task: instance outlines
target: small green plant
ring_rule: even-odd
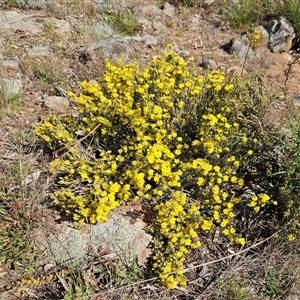
[[[5,107],[8,106],[15,106],[19,101],[21,97],[21,92],[17,91],[21,89],[21,84],[17,79],[14,83],[14,81],[6,80],[1,80],[0,78],[0,104]]]
[[[270,2],[269,0],[261,0],[257,1],[245,0],[236,1],[230,0],[223,0],[224,4],[224,13],[233,28],[246,29],[250,27],[258,21],[259,17],[263,16],[263,10],[269,6]]]
[[[40,63],[33,62],[31,66],[32,70],[36,79],[38,79],[40,86],[45,89],[49,90],[49,92],[54,89],[54,86],[58,84],[63,85],[66,79],[66,78],[65,74],[61,73],[58,72],[62,70],[57,69],[57,66],[55,61],[50,62],[52,63],[48,62],[48,64],[39,62]]]
[[[293,120],[291,120],[290,125],[290,129],[291,135],[285,143],[286,151],[289,154],[287,159],[288,163],[288,178],[289,190],[294,191],[298,191],[300,188],[300,165],[299,167],[300,161],[300,118],[298,117],[297,117]]]
[[[228,279],[228,274],[219,276],[216,281],[217,287],[213,293],[211,299],[216,300],[250,300],[254,299],[253,295],[248,291],[249,287],[251,284],[251,282],[245,278],[245,274],[235,275],[233,275],[239,272],[235,272]]]
[[[78,270],[73,270],[69,269],[68,274],[64,277],[63,281],[64,279],[68,285],[68,291],[67,291],[62,299],[65,300],[86,300],[90,299],[91,293],[92,295],[93,290],[89,284],[86,281],[84,277],[84,273],[83,273]]]
[[[25,205],[23,204],[23,200],[28,194],[23,187],[16,186],[8,195],[5,191],[5,188],[1,186],[0,195],[0,199],[6,199],[1,201],[0,222],[0,265],[10,264],[15,269],[19,269],[23,272],[32,272],[35,268],[36,260],[35,251],[35,247],[31,237],[31,232],[37,226],[34,220],[27,216]],[[7,166],[16,181],[18,175],[17,170]]]
[[[284,297],[288,288],[289,284],[289,279],[287,278],[280,278],[280,272],[276,270],[267,270],[265,279],[264,283],[264,287],[262,291],[260,293],[262,296],[267,297],[270,299],[284,299],[281,297]]]
[[[180,6],[191,7],[203,7],[201,6],[205,5],[205,1],[201,0],[173,0],[174,4],[177,4],[179,7],[180,9]]]
[[[37,192],[34,179],[32,175],[36,166],[33,162],[35,154],[30,154],[26,144],[30,142],[30,146],[34,144],[35,135],[22,133],[11,135],[0,145],[6,149],[6,156],[1,156],[0,171],[0,265],[0,269],[14,270],[16,276],[9,276],[4,280],[6,290],[14,289],[16,281],[25,276],[30,277],[36,271],[38,258],[37,250],[33,240],[33,232],[38,226],[38,217],[37,219],[38,203],[37,198],[41,199],[41,191]]]
[[[111,24],[115,27],[117,31],[124,35],[131,35],[135,33],[138,29],[138,22],[136,18],[130,13],[129,12],[119,13],[111,11],[107,11],[106,14],[106,18],[109,24]]]
[[[98,272],[100,272],[102,277],[101,281],[105,281],[111,285],[118,284],[122,283],[131,284],[143,278],[143,273],[141,268],[135,259],[127,257],[118,256],[111,259],[100,259],[99,267],[98,268]]]
[[[299,166],[300,162],[300,121],[299,116],[295,115],[290,118],[289,127],[286,129],[288,133],[281,133],[280,143],[278,143],[277,150],[278,155],[281,159],[282,168],[280,172],[273,174],[275,175],[283,176],[284,179],[280,185],[280,193],[279,206],[283,219],[289,221],[289,231],[286,238],[290,241],[294,241],[300,232],[300,226],[299,219],[300,215],[299,202],[300,178],[300,170]]]
[[[35,127],[35,132],[58,157],[51,163],[50,170],[56,177],[59,189],[52,194],[52,199],[77,221],[94,223],[98,221],[106,222],[108,213],[116,207],[135,201],[146,201],[151,205],[156,215],[152,228],[155,249],[153,268],[164,285],[170,288],[186,285],[183,268],[187,253],[201,245],[200,236],[201,232],[211,233],[214,228],[219,227],[223,235],[233,242],[244,244],[245,240],[236,229],[238,222],[235,218],[239,206],[244,205],[236,194],[232,192],[232,186],[242,190],[245,181],[239,174],[239,168],[249,163],[254,157],[260,135],[248,135],[250,126],[246,121],[253,118],[255,98],[254,90],[249,98],[240,92],[243,102],[236,95],[239,90],[237,81],[227,79],[222,70],[198,76],[189,63],[172,51],[170,45],[166,54],[153,59],[149,67],[140,68],[137,63],[125,65],[121,60],[117,66],[106,60],[106,69],[103,79],[96,82],[81,82],[82,90],[78,96],[73,93],[69,94],[76,104],[77,114],[59,117],[54,115]],[[257,213],[274,202],[263,190],[249,198],[247,206]]]
[[[227,288],[225,298],[227,300],[243,300],[247,299],[249,292],[243,288],[241,280],[238,278],[232,278],[227,285]]]
[[[51,19],[43,23],[43,27],[44,31],[47,35],[53,35],[55,31],[55,25],[53,20]]]

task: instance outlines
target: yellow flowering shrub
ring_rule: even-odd
[[[264,38],[263,34],[261,30],[257,28],[255,28],[251,31],[247,31],[247,33],[246,34],[250,42],[250,44],[253,50],[254,50],[260,47],[261,46],[264,39]]]
[[[58,188],[52,195],[53,200],[77,221],[94,223],[98,221],[106,222],[108,213],[116,207],[135,201],[146,201],[152,205],[156,215],[156,220],[153,225],[154,245],[154,259],[153,268],[165,286],[172,288],[186,285],[183,271],[186,253],[200,246],[202,232],[212,232],[217,226],[231,242],[244,244],[245,240],[236,230],[236,210],[241,201],[232,191],[232,187],[242,188],[245,182],[238,174],[237,169],[253,154],[250,141],[245,135],[238,121],[233,91],[235,85],[228,80],[222,70],[204,75],[197,75],[193,68],[187,62],[168,47],[165,55],[153,58],[149,66],[141,68],[137,63],[125,64],[121,61],[116,66],[107,60],[105,73],[101,80],[81,83],[82,90],[79,95],[69,93],[75,104],[73,114],[59,117],[53,115],[35,127],[35,133],[44,140],[49,149],[61,155],[50,164],[50,172],[57,177]],[[257,211],[271,202],[270,197],[264,193],[249,201],[248,206]],[[235,155],[235,148],[238,143],[239,151]]]

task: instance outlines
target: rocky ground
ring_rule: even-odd
[[[284,52],[272,53],[267,46],[262,46],[255,50],[253,58],[237,56],[229,53],[224,46],[241,34],[241,30],[231,30],[217,4],[195,7],[188,7],[140,0],[103,2],[99,1],[68,1],[28,1],[29,8],[16,7],[6,8],[4,1],[0,10],[0,161],[2,172],[0,179],[7,184],[5,191],[0,197],[6,197],[5,193],[12,192],[20,186],[31,187],[38,184],[45,189],[39,193],[38,202],[47,192],[47,185],[44,168],[40,152],[30,158],[33,165],[32,172],[21,178],[21,182],[9,182],[6,170],[11,162],[20,159],[20,149],[16,149],[13,139],[14,135],[23,135],[23,147],[30,147],[31,143],[25,135],[29,133],[36,122],[51,112],[67,113],[70,105],[65,93],[69,90],[77,92],[79,88],[79,82],[85,79],[92,80],[102,75],[104,58],[109,58],[114,61],[122,56],[126,62],[136,59],[146,64],[152,57],[163,52],[166,45],[170,43],[179,54],[186,58],[194,56],[198,72],[204,72],[208,68],[213,69],[222,68],[227,72],[243,76],[254,73],[263,75],[267,92],[273,95],[273,101],[266,115],[266,120],[275,126],[285,124],[292,108],[296,108],[300,103],[300,67],[297,53],[289,50]],[[119,250],[126,251],[129,245],[133,245],[141,265],[147,255],[147,246],[152,238],[142,230],[145,224],[141,215],[143,207],[128,207],[115,213],[108,224],[95,227],[69,228],[69,220],[63,218],[47,204],[39,206],[40,228],[31,232],[42,254],[39,264],[43,266],[86,258],[91,248],[96,253],[103,244],[111,256]],[[0,299],[18,299],[15,294],[5,290],[11,270],[0,268],[0,290],[4,291]],[[128,240],[124,243],[125,230]]]

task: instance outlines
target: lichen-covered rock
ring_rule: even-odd
[[[15,0],[13,4],[17,7],[19,8],[32,9],[43,9],[55,6],[56,5],[56,1],[42,0]],[[5,3],[0,3],[0,7],[5,5]]]
[[[18,75],[19,67],[19,63],[15,60],[7,59],[9,60],[0,60],[0,66],[1,74],[1,78],[10,78]]]
[[[283,52],[288,51],[291,49],[292,45],[292,41],[295,36],[294,28],[292,26],[287,19],[283,18],[284,17],[279,17],[279,18],[275,20],[271,20],[265,27],[265,28],[269,35],[269,39],[268,46],[271,51],[275,53],[278,52]]]
[[[1,79],[0,77],[0,93],[3,98],[2,100],[5,99],[8,101],[16,96],[20,95],[22,92],[22,88],[23,86],[22,81],[23,80],[14,78],[6,79]]]
[[[0,14],[0,33],[4,32],[6,34],[12,34],[16,32],[21,32],[25,34],[26,35],[37,35],[42,33],[43,31],[43,27],[41,23],[36,22],[36,19],[34,15],[22,13],[23,12],[14,11],[10,10],[12,11],[2,11]]]
[[[216,70],[217,68],[217,64],[214,60],[207,58],[203,58],[201,63],[200,65],[203,69],[210,70]]]
[[[126,4],[124,0],[108,0],[110,1],[104,0],[96,0],[94,3],[95,9],[101,12],[106,11],[113,10],[118,11],[125,8],[126,6]]]
[[[148,246],[152,237],[143,230],[144,224],[140,219],[133,219],[128,216],[118,215],[114,215],[105,223],[98,223],[94,225],[86,224],[79,229],[72,228],[64,224],[54,224],[53,228],[49,223],[44,230],[41,229],[36,232],[36,244],[45,254],[49,262],[56,264],[75,265],[83,265],[90,255],[104,255],[116,256],[126,260],[131,259],[136,259],[140,265],[144,264],[150,253]]]
[[[163,5],[163,10],[164,14],[171,18],[173,18],[175,13],[175,8],[167,2]]]
[[[128,36],[126,37],[111,37],[102,39],[95,43],[90,44],[85,51],[80,54],[80,57],[86,57],[95,63],[101,61],[103,62],[107,58],[116,63],[120,58],[125,62],[131,61],[135,59],[136,50],[135,50],[138,43],[146,43],[146,39],[142,37],[134,37]]]
[[[94,36],[98,39],[108,38],[113,36],[117,36],[118,35],[111,25],[107,24],[104,22],[95,22],[89,25],[79,24],[77,25],[80,31],[90,34]]]
[[[43,56],[49,55],[51,52],[51,48],[47,46],[43,45],[33,45],[32,47],[27,50],[27,52],[28,56],[32,57]]]
[[[161,33],[166,32],[167,28],[166,29],[165,21],[168,19],[173,18],[175,11],[175,10],[170,4],[166,2],[162,7],[163,8],[160,8],[154,5],[148,5],[137,7],[135,8],[133,13],[137,19],[139,24],[143,30],[149,33]]]
[[[64,97],[54,96],[50,96],[46,98],[44,102],[45,107],[57,113],[64,113],[68,112],[69,108],[69,103],[68,99]]]

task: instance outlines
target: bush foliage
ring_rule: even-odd
[[[238,231],[238,213],[242,206],[255,214],[267,206],[277,204],[263,189],[242,200],[240,196],[246,184],[241,170],[256,159],[256,149],[265,147],[267,141],[259,130],[253,130],[253,117],[257,108],[256,90],[241,84],[240,80],[227,78],[222,70],[198,76],[192,66],[192,58],[188,62],[172,51],[170,44],[165,55],[153,58],[149,66],[140,67],[138,63],[125,64],[121,61],[115,65],[106,60],[106,70],[102,79],[81,83],[82,90],[79,95],[70,93],[75,105],[71,114],[62,116],[52,115],[42,123],[36,125],[35,132],[58,157],[50,164],[50,170],[57,179],[57,189],[51,196],[55,202],[76,221],[93,223],[107,220],[108,213],[116,207],[138,201],[148,202],[156,216],[151,227],[154,238],[153,268],[164,285],[170,288],[186,285],[183,268],[187,252],[201,246],[201,234],[212,232],[217,226],[229,241],[244,245],[245,239]]]

